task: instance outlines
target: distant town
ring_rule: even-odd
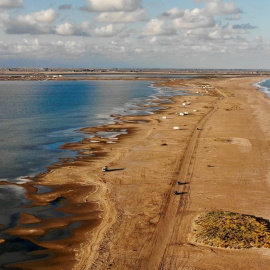
[[[121,68],[106,68],[102,69],[90,68],[80,68],[76,69],[68,68],[0,68],[0,80],[69,80],[75,80],[77,75],[85,75],[84,78],[80,77],[80,79],[92,79],[97,78],[101,75],[106,76],[106,75],[110,76],[113,75],[117,76],[126,75],[130,75],[141,78],[145,76],[154,75],[159,76],[160,78],[172,75],[202,75],[209,76],[222,75],[226,76],[231,75],[237,76],[236,75],[246,76],[255,75],[270,75],[270,70],[260,69],[143,69]]]

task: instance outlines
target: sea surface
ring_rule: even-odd
[[[265,80],[254,85],[257,87],[259,87],[259,90],[264,93],[269,97],[270,97],[270,79],[266,80]]]
[[[5,231],[16,226],[21,214],[25,208],[31,205],[31,201],[25,197],[25,190],[20,184],[29,181],[26,176],[33,176],[46,171],[46,166],[61,162],[62,158],[76,158],[77,152],[60,149],[61,145],[68,142],[76,142],[87,136],[78,131],[84,127],[99,126],[115,122],[117,120],[111,115],[144,115],[149,114],[158,109],[162,108],[162,104],[149,108],[142,109],[141,105],[153,105],[150,100],[157,99],[163,96],[163,101],[169,101],[168,98],[174,95],[185,95],[184,89],[174,91],[169,88],[159,88],[153,87],[151,81],[119,80],[100,80],[96,81],[0,81],[0,180],[8,185],[0,185],[0,238],[6,241],[0,245],[0,269],[13,269],[4,267],[12,263],[43,258],[32,255],[31,251],[41,250],[42,248],[21,237],[15,237]],[[44,218],[60,217],[64,214],[57,210],[57,203],[44,207],[33,208],[31,214]],[[69,228],[69,232],[58,230],[59,235],[68,237],[72,228]],[[48,192],[45,187],[40,186],[40,192]],[[56,240],[58,235],[53,235]]]

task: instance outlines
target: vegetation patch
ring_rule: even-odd
[[[259,248],[270,248],[270,238],[269,221],[259,218],[252,216],[229,212],[217,211],[213,211],[211,212],[203,213],[195,220],[194,233],[194,240],[198,243],[216,247],[241,249],[242,248],[250,248],[254,247]]]

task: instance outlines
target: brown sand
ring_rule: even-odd
[[[154,270],[161,269],[270,269],[270,249],[231,250],[208,247],[196,244],[190,241],[193,221],[200,212],[214,209],[253,215],[270,220],[270,169],[269,165],[270,143],[270,100],[250,84],[260,81],[260,77],[240,78],[210,78],[190,80],[173,80],[167,83],[173,87],[184,84],[189,86],[193,94],[198,91],[203,94],[174,98],[175,103],[167,105],[168,109],[146,117],[124,117],[120,123],[105,128],[127,129],[129,134],[121,137],[115,145],[104,142],[96,143],[86,140],[79,145],[68,145],[72,148],[81,149],[89,154],[100,153],[93,158],[85,158],[52,170],[40,179],[43,185],[61,185],[65,191],[56,191],[53,198],[60,196],[61,192],[68,193],[64,187],[75,183],[83,188],[97,186],[94,199],[99,204],[100,222],[90,230],[88,225],[75,233],[76,241],[67,247],[66,243],[51,243],[51,247],[59,245],[59,250],[67,248],[67,253],[50,264],[25,264],[25,269],[111,269],[123,270],[128,269]],[[210,88],[208,92],[201,86],[208,83],[214,87],[215,91]],[[77,201],[86,203],[88,194],[83,194]],[[188,100],[192,103],[186,108],[182,108],[182,103]],[[111,171],[105,173],[100,170],[106,164]],[[188,111],[189,115],[181,117],[175,113]],[[28,222],[35,217],[23,216],[24,222]],[[174,130],[173,126],[180,126],[181,130]],[[135,122],[138,120],[148,121],[147,123]],[[180,195],[174,195],[174,191],[178,191]],[[76,257],[72,255],[71,251],[75,251]],[[88,131],[97,131],[98,127]],[[176,184],[181,180],[181,185]]]

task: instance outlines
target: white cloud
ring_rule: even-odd
[[[217,56],[220,60],[224,55],[226,61],[228,53],[233,58],[240,59],[240,53],[243,60],[244,58],[251,53],[261,52],[261,55],[270,48],[270,42],[263,43],[249,42],[247,40],[236,38],[227,39],[222,42],[217,39],[211,39],[207,36],[207,32],[212,33],[209,29],[192,29],[187,31],[189,35],[182,35],[150,37],[141,37],[135,45],[128,39],[115,38],[105,43],[102,39],[80,40],[79,37],[66,41],[62,40],[54,41],[48,41],[43,35],[38,39],[26,39],[12,43],[0,42],[0,56],[2,59],[12,56],[18,58],[42,59],[55,62],[65,57],[65,59],[72,59],[86,63],[98,55],[103,57],[99,59],[106,59],[106,63],[110,64],[125,60],[127,65],[131,61],[135,61],[141,65],[143,61],[147,61],[146,68],[149,63],[158,67],[159,64],[177,63],[180,58],[182,64],[190,64],[190,58],[199,61],[203,68],[209,67],[216,62]],[[223,29],[216,26],[216,31]],[[219,67],[223,67],[223,61]]]
[[[206,11],[213,15],[224,14],[236,14],[241,13],[241,10],[238,8],[237,7],[234,2],[224,2],[221,0],[206,0]]]
[[[181,65],[190,64],[190,60],[193,56],[194,66],[200,61],[202,67],[218,64],[216,59],[223,59],[219,66],[228,61],[229,65],[234,65],[226,59],[240,59],[240,53],[245,60],[247,56],[258,53],[262,55],[270,51],[270,42],[265,42],[265,36],[259,36],[253,23],[246,18],[246,12],[242,12],[235,3],[240,3],[233,0],[193,0],[192,7],[196,2],[198,8],[184,10],[181,1],[170,9],[161,11],[159,16],[155,16],[156,12],[167,5],[156,6],[160,1],[147,1],[147,9],[142,8],[142,0],[85,0],[86,5],[83,9],[96,14],[89,14],[89,21],[80,23],[75,16],[71,18],[71,12],[75,12],[75,8],[69,3],[73,1],[66,1],[65,5],[60,5],[58,11],[51,9],[30,13],[26,7],[23,11],[30,14],[17,13],[9,9],[22,7],[23,1],[0,0],[0,26],[1,30],[0,53],[1,59],[43,59],[50,61],[70,64],[72,57],[75,64],[86,63],[94,63],[93,59],[102,60],[104,65],[128,65],[132,63],[139,66],[146,65],[179,65],[178,59],[181,59]],[[258,26],[262,35],[263,31],[258,20]],[[28,34],[39,35],[37,40],[33,37]],[[243,61],[235,61],[236,65]],[[236,23],[231,20],[238,20]],[[25,1],[24,5],[30,1]],[[25,34],[20,36],[15,34]]]
[[[51,31],[52,25],[58,16],[58,14],[55,10],[51,9],[47,9],[49,10],[41,10],[41,11],[25,15],[20,15],[16,18],[10,18],[10,17],[3,22],[4,26],[6,29],[6,33],[11,34],[47,34],[51,33]]]
[[[163,13],[162,12],[162,17],[170,19],[173,19],[178,18],[184,16],[185,11],[184,13],[184,11],[179,9],[178,7],[175,7],[171,9]]]
[[[116,36],[121,33],[126,29],[125,25],[120,24],[118,25],[109,24],[109,25],[103,27],[97,28],[94,30],[94,34],[99,37],[111,37]]]
[[[47,59],[50,57],[53,59],[60,56],[71,57],[77,56],[76,57],[84,55],[87,52],[91,52],[91,46],[85,42],[77,41],[70,41],[62,42],[64,41],[51,42],[45,41],[41,42],[40,40],[36,39],[23,39],[21,42],[7,43],[0,42],[0,53],[1,57],[11,55],[24,58],[29,57],[39,59]]]
[[[209,31],[205,28],[193,28],[195,29],[191,29],[187,30],[185,36],[189,38],[191,37],[199,40],[208,40],[209,38]]]
[[[255,43],[260,44],[264,41],[263,40],[262,36],[258,35],[257,34],[253,40]]]
[[[88,35],[88,36],[92,35],[92,27],[90,22],[86,21],[84,22],[82,22],[79,27],[80,30],[83,35]]]
[[[133,12],[123,12],[125,11],[117,12],[104,12],[100,14],[100,15],[96,17],[96,21],[101,22],[112,23],[123,22],[132,23],[137,22],[146,21],[147,17],[147,14],[145,10],[143,9],[139,9]]]
[[[176,34],[176,30],[165,21],[156,19],[152,19],[146,26],[143,32],[144,35],[174,35]]]
[[[214,40],[228,40],[233,38],[232,33],[227,29],[223,29],[219,27],[215,27],[217,28],[215,29],[209,33],[209,37]]]
[[[183,17],[173,20],[174,26],[178,28],[184,28],[188,29],[206,27],[213,27],[215,26],[215,22],[212,16],[206,13],[205,10],[201,10],[197,8],[196,9],[190,10],[185,10]]]
[[[76,31],[76,26],[74,24],[67,22],[60,25],[57,25],[55,30],[57,34],[62,35],[75,35]]]
[[[91,25],[89,22],[85,22],[81,23],[78,27],[76,24],[68,22],[65,22],[65,23],[58,25],[55,28],[55,32],[59,35],[67,36],[78,35],[86,35],[90,36],[92,33]]]
[[[58,43],[58,47],[61,51],[63,48],[63,52],[64,52],[66,56],[66,54],[77,55],[81,55],[88,51],[88,47],[86,43],[85,42],[67,41],[68,42]]]
[[[270,51],[270,40],[269,40],[265,42],[266,50]]]
[[[84,9],[82,10],[97,12],[109,12],[126,11],[130,11],[128,12],[134,11],[140,8],[141,8],[141,0],[87,0],[89,6],[81,8]]]
[[[10,9],[15,8],[21,8],[23,5],[23,0],[0,0],[0,8]]]
[[[48,9],[46,10],[42,10],[38,12],[34,13],[25,16],[21,16],[27,21],[31,21],[32,20],[37,22],[41,22],[50,23],[54,21],[58,17],[58,13],[54,10],[52,9]]]
[[[195,45],[191,47],[192,50],[198,53],[207,53],[212,51],[213,50],[211,46],[207,45]]]
[[[7,54],[6,55],[10,54],[13,55],[20,55],[31,54],[40,53],[41,49],[40,43],[39,43],[38,39],[29,40],[25,39],[24,38],[22,42],[15,42],[11,44],[6,44],[2,43],[1,46],[1,54],[3,55]]]
[[[8,12],[7,11],[3,11],[1,12],[0,13],[0,27],[3,28],[4,28],[5,22],[9,21],[10,20],[10,16]]]
[[[189,36],[195,37],[201,40],[208,42],[210,41],[219,44],[226,42],[228,40],[230,40],[234,42],[241,37],[239,36],[247,33],[246,29],[239,28],[235,28],[231,25],[226,25],[228,26],[223,27],[219,25],[215,25],[215,27],[211,28],[199,28],[191,29],[186,32],[186,35]],[[241,40],[245,40],[243,37]]]

